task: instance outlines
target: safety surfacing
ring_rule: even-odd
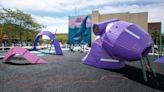
[[[164,91],[164,64],[155,64],[155,69],[157,73],[157,77],[152,79],[150,75],[149,77],[150,77],[148,82],[144,82],[142,76],[142,71],[141,71],[139,62],[133,62],[127,63],[126,67],[122,69],[118,70],[110,70],[100,69],[86,65],[82,64],[82,60],[81,59],[87,54],[85,53],[64,51],[64,56],[51,55],[41,56],[41,58],[42,58],[48,62],[47,64],[42,64],[32,65],[28,63],[25,59],[19,58],[17,57],[10,60],[10,63],[4,64],[1,59],[0,66],[0,92],[155,92]]]

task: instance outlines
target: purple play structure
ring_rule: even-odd
[[[142,55],[146,56],[151,49],[153,42],[149,34],[143,30],[143,29],[136,25],[132,23],[124,22],[126,21],[121,21],[117,19],[112,19],[114,20],[107,21],[93,25],[93,31],[94,33],[97,37],[93,44],[90,52],[83,58],[84,64],[86,64],[94,66],[99,68],[118,69],[119,69],[125,66],[125,61],[133,61],[140,60],[140,59]]]
[[[22,57],[26,59],[29,63],[34,64],[42,64],[47,63],[47,62],[40,58],[36,56],[31,53],[26,49],[21,47],[16,47],[12,48],[9,50],[8,51],[5,55],[3,59],[3,61],[4,63],[9,61],[11,58],[17,54],[18,54]]]
[[[83,63],[89,65],[99,68],[114,69],[119,69],[124,67],[126,61],[130,62],[140,60],[140,62],[143,74],[144,81],[148,81],[147,80],[146,68],[155,78],[156,76],[156,75],[152,65],[147,56],[153,45],[153,42],[150,35],[141,28],[138,26],[132,23],[124,22],[126,21],[121,21],[117,19],[112,19],[114,20],[111,20],[95,24],[94,24],[92,28],[95,35],[97,36],[93,44],[92,45],[90,52],[83,58]]]
[[[54,48],[57,56],[58,55],[63,55],[62,49],[61,48],[57,39],[56,39],[54,34],[48,31],[41,31],[40,34],[39,32],[35,38],[34,42],[34,46],[33,50],[36,50],[36,47],[39,40],[40,36],[45,35],[49,37],[51,41],[51,42],[54,46]]]

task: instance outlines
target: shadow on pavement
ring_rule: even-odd
[[[119,73],[123,75],[124,77],[128,77],[127,78],[140,83],[150,87],[156,89],[163,91],[164,91],[164,75],[159,73],[156,73],[157,77],[155,79],[152,75],[152,78],[150,75],[147,82],[144,82],[142,72],[143,71],[139,68],[134,67],[129,65],[125,65],[127,66],[121,69],[116,70],[110,69],[104,69],[106,70]],[[147,70],[147,74],[151,74],[148,72]]]
[[[14,65],[33,65],[30,63],[19,63],[9,62],[5,62],[5,64]]]

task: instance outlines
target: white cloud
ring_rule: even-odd
[[[117,2],[114,1],[116,0],[100,0],[102,1],[96,0],[70,0],[72,1],[66,0],[1,0],[0,5],[1,7],[12,8],[16,8],[20,9],[33,11],[52,12],[60,12],[74,10],[76,8],[81,9],[91,6],[96,6],[105,4],[109,3],[110,4],[121,2],[127,2],[138,1],[136,0],[117,0]]]
[[[0,6],[2,6],[8,8],[16,8],[25,10],[38,11],[53,11],[58,12],[58,9],[55,9],[55,7],[58,7],[58,3],[60,3],[57,1],[61,1],[60,0],[53,2],[55,0],[1,0]],[[9,3],[10,1],[10,5]]]
[[[41,30],[44,31],[46,31],[44,30],[52,32],[53,33],[58,33],[56,34],[61,33],[68,33],[68,18],[67,17],[57,18],[46,16],[41,17],[41,16],[32,15],[32,16],[37,22],[45,25],[47,27]],[[43,39],[50,39],[46,36],[43,36]]]
[[[68,33],[68,24],[61,24],[63,25],[54,26],[56,25],[51,25],[47,27],[44,29],[42,30],[47,30],[53,32],[51,33],[56,33],[54,32],[59,33]],[[57,30],[57,31],[56,32],[56,30]]]
[[[47,30],[53,32],[51,33],[55,33],[56,30],[58,31],[56,33],[68,33],[68,17],[55,18],[53,17],[45,16],[41,17],[41,16],[32,15],[33,18],[34,16],[34,18],[37,22],[45,25],[47,27],[42,30]]]
[[[68,24],[64,24],[60,25],[57,26],[53,25],[48,26],[44,29],[43,28],[43,32],[44,30],[52,32],[53,33],[57,33],[55,34],[62,33],[68,33]],[[43,36],[43,39],[50,39],[46,36]],[[56,32],[56,30],[57,30],[57,31]]]
[[[143,12],[148,11],[149,13],[149,22],[159,21],[164,22],[164,10],[163,12],[164,6],[164,2],[161,0],[156,1],[154,0],[144,1],[146,0],[109,0],[75,0],[42,0],[1,0],[0,3],[0,8],[17,8],[21,10],[28,11],[32,11],[36,13],[36,12],[45,13],[44,16],[34,15],[32,15],[38,22],[47,26],[48,27],[44,30],[55,30],[57,27],[58,31],[57,33],[63,33],[68,32],[68,18],[63,16],[69,16],[67,15],[61,16],[60,18],[58,17],[51,17],[48,15],[45,16],[46,13],[44,12],[57,13],[66,13],[71,11],[71,12],[75,10],[75,8],[77,8],[79,12],[79,14],[86,14],[89,12],[91,13],[92,10],[94,10],[93,7],[100,10],[100,13],[109,13],[128,12]],[[156,3],[152,4],[141,5],[139,4],[127,4],[130,2],[151,2],[161,2],[157,4]],[[110,4],[107,6],[102,6],[105,4]],[[125,3],[123,4],[117,4],[119,3]],[[161,26],[163,26],[162,28],[164,29],[164,25]]]
[[[56,17],[42,16],[43,17],[40,16],[32,15],[33,18],[36,19],[37,22],[46,24],[47,25],[55,25],[53,24],[59,25],[63,23],[67,23],[68,21],[68,17],[63,17],[59,18],[59,17],[54,18]]]

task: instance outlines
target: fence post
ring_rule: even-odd
[[[2,43],[2,51],[4,51],[4,43]]]
[[[14,43],[12,43],[12,49],[14,47]]]

